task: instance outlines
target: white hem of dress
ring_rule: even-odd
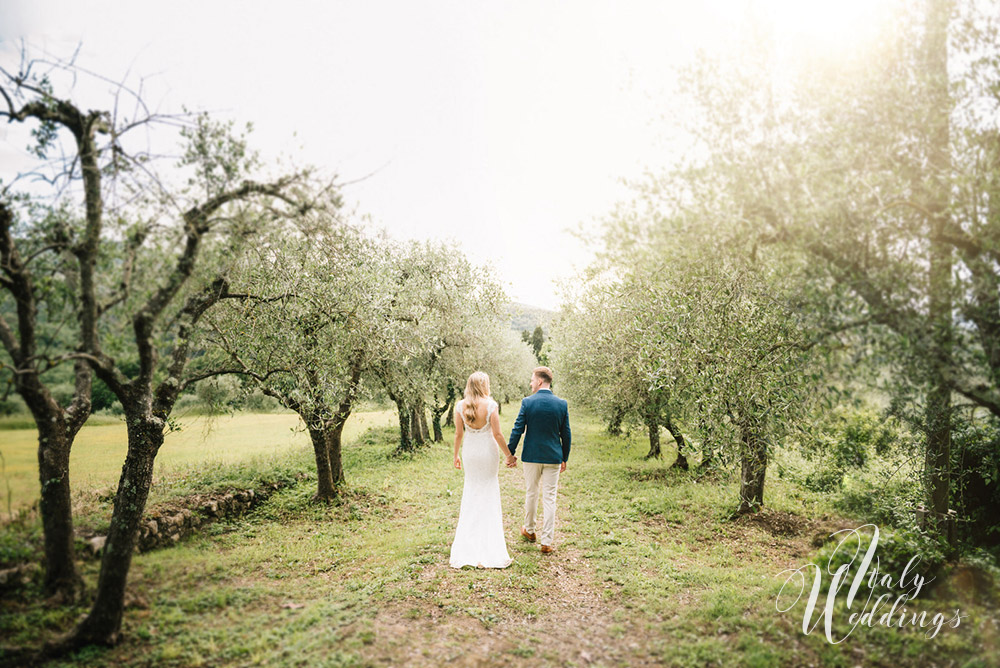
[[[450,562],[449,564],[451,568],[460,569],[466,566],[472,566],[476,568],[495,568],[500,569],[508,567],[514,562],[513,558],[509,558],[506,564],[500,565],[496,565],[484,566],[480,563],[474,564],[470,562],[463,563],[459,565],[455,565],[455,563]]]

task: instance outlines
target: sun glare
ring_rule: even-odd
[[[847,55],[856,50],[864,48],[877,38],[891,11],[890,3],[886,0],[840,0],[836,2],[809,0],[752,0],[750,4],[758,14],[774,31],[775,38],[795,52],[819,53],[832,57],[839,54]]]

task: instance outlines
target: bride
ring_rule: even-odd
[[[500,459],[498,449],[504,452],[508,468],[516,466],[516,457],[511,454],[499,427],[498,403],[490,397],[489,378],[486,373],[478,371],[469,376],[463,398],[455,407],[455,426],[454,465],[456,469],[464,469],[464,484],[458,523],[450,555],[450,566],[456,568],[468,565],[490,568],[505,568],[513,562],[507,551],[503,528],[498,470]],[[465,446],[459,459],[459,446]]]

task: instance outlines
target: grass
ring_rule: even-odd
[[[488,664],[499,665],[628,665],[647,663],[677,666],[987,666],[999,661],[997,610],[959,598],[920,602],[932,611],[959,604],[970,617],[957,629],[944,629],[936,638],[885,627],[860,628],[839,646],[827,643],[820,628],[808,636],[801,633],[802,605],[783,615],[774,608],[783,569],[802,565],[813,555],[812,533],[837,520],[825,499],[772,476],[766,490],[767,513],[749,522],[727,519],[737,500],[735,479],[703,479],[667,468],[673,459],[643,461],[646,445],[639,439],[609,437],[579,410],[574,415],[574,447],[567,471],[560,477],[555,555],[540,555],[537,546],[518,540],[523,494],[521,470],[499,469],[505,528],[513,563],[508,569],[450,569],[447,564],[461,497],[462,472],[452,468],[450,437],[409,457],[392,457],[393,428],[372,429],[344,449],[348,487],[337,505],[317,506],[309,502],[315,477],[281,490],[249,516],[218,524],[173,548],[137,555],[133,561],[122,643],[111,649],[90,648],[56,666],[300,666]],[[31,590],[21,599],[6,602],[0,616],[0,635],[8,645],[33,645],[69,628],[86,607],[48,609]],[[312,471],[310,450],[291,446],[281,461],[284,468]],[[191,469],[176,490],[198,487],[198,475]],[[205,485],[225,479],[222,465],[206,473]],[[86,581],[94,586],[98,564],[82,564]],[[503,410],[502,427],[507,434],[517,406]]]
[[[154,479],[164,480],[191,470],[216,469],[300,449],[310,442],[300,417],[295,413],[237,414],[227,416],[192,416],[179,418],[181,430],[168,433],[156,459]],[[117,485],[127,447],[126,427],[122,419],[93,415],[77,436],[70,454],[70,475],[73,488],[83,490],[114,489]],[[31,422],[28,428],[0,430],[0,449],[4,462],[0,483],[0,519],[37,501],[39,493],[37,456],[38,434]],[[396,420],[390,411],[373,410],[353,414],[345,426],[344,439],[350,442],[371,427],[391,424]],[[6,506],[9,489],[10,509]]]

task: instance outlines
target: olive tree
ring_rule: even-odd
[[[47,207],[17,207],[17,198],[4,196],[0,201],[0,301],[0,339],[8,360],[0,361],[0,371],[9,373],[6,392],[13,388],[24,400],[38,428],[38,460],[40,488],[39,512],[42,520],[44,547],[44,591],[52,597],[67,602],[77,600],[84,583],[76,570],[70,484],[69,457],[74,439],[91,413],[92,370],[84,358],[73,359],[73,396],[68,405],[62,405],[44,375],[64,364],[80,340],[79,327],[76,323],[78,268],[74,255],[72,227],[64,211]],[[8,309],[9,299],[15,303]]]
[[[679,324],[666,317],[660,321],[667,338],[681,333],[676,355],[666,360],[662,370],[653,370],[654,387],[674,388],[677,376],[682,377],[692,400],[691,409],[700,416],[705,440],[726,445],[738,458],[740,469],[740,502],[737,513],[755,512],[763,505],[764,486],[769,454],[806,414],[815,395],[813,383],[819,376],[812,370],[810,331],[787,298],[777,288],[781,281],[767,275],[765,268],[722,262],[707,271],[693,269],[669,284],[651,285],[649,307],[657,313],[683,313]]]
[[[296,234],[273,235],[247,251],[233,271],[231,282],[234,297],[206,316],[206,324],[212,331],[205,340],[210,352],[204,358],[205,374],[234,373],[248,376],[259,390],[300,415],[309,433],[316,460],[318,480],[316,499],[327,501],[336,497],[344,476],[341,453],[341,434],[360,390],[363,375],[383,360],[390,348],[384,319],[388,304],[388,270],[383,246],[356,226],[338,222],[325,210],[318,223]]]
[[[40,123],[36,133],[50,143],[66,132],[72,138],[64,165],[65,175],[78,177],[81,190],[66,190],[68,200],[80,195],[75,204],[82,223],[72,247],[77,262],[80,336],[79,347],[67,358],[86,360],[123,406],[129,446],[116,493],[93,606],[75,630],[48,651],[59,652],[90,643],[114,644],[119,636],[128,573],[152,479],[154,461],[168,429],[171,411],[181,391],[197,380],[186,373],[189,359],[197,347],[199,321],[205,312],[230,295],[229,274],[232,261],[262,228],[307,208],[293,190],[303,175],[291,174],[260,182],[250,178],[260,165],[243,137],[233,132],[231,125],[214,123],[202,114],[181,130],[186,149],[173,174],[187,176],[187,185],[175,185],[177,179],[158,177],[146,155],[126,151],[120,137],[138,121],[103,111],[84,111],[72,99],[55,95],[46,77],[35,77],[28,68],[7,78],[4,91],[10,121]],[[103,259],[124,249],[123,260],[104,274],[97,271]]]
[[[393,330],[390,353],[378,364],[377,377],[381,386],[397,407],[400,429],[399,452],[407,452],[429,442],[431,437],[426,418],[428,401],[448,387],[447,378],[456,386],[459,377],[444,370],[446,350],[473,346],[482,332],[492,330],[491,323],[506,317],[503,309],[505,300],[498,284],[486,269],[473,266],[455,246],[432,242],[411,242],[398,245],[391,256],[389,300],[385,316]],[[460,382],[464,390],[464,376]]]
[[[490,314],[473,320],[457,338],[452,340],[453,344],[442,349],[433,369],[431,379],[431,404],[433,440],[439,443],[443,438],[441,420],[443,416],[451,413],[456,401],[462,397],[468,376],[475,370],[485,371],[490,377],[491,393],[501,406],[525,395],[531,373],[537,362],[531,347],[510,325],[506,319]]]
[[[709,63],[691,73],[689,92],[700,113],[690,129],[702,140],[709,158],[687,177],[690,198],[706,211],[705,220],[729,221],[753,247],[780,246],[808,257],[814,309],[827,310],[831,295],[849,295],[855,303],[829,320],[835,331],[857,320],[873,327],[889,342],[890,393],[922,413],[919,425],[925,437],[924,484],[933,519],[948,518],[954,476],[963,473],[951,446],[959,403],[973,406],[1000,418],[1000,265],[997,246],[998,156],[996,141],[1000,55],[996,3],[929,1],[895,3],[895,17],[869,49],[860,49],[836,71],[806,57],[787,69],[794,75],[779,84],[770,73],[775,63]],[[946,522],[936,522],[940,534],[947,533]]]
[[[655,309],[650,302],[649,282],[663,281],[666,268],[654,254],[645,251],[616,254],[610,246],[612,240],[620,241],[629,233],[617,229],[613,217],[607,220],[609,246],[602,249],[601,256],[583,275],[576,292],[564,306],[554,326],[550,340],[553,364],[566,383],[570,396],[595,412],[607,422],[609,433],[619,434],[624,423],[637,423],[647,431],[650,445],[645,458],[661,457],[660,429],[665,427],[676,443],[677,453],[674,465],[687,470],[688,464],[684,450],[689,445],[681,426],[687,411],[685,382],[676,374],[668,374],[665,369],[678,355],[677,347],[683,344],[678,332],[667,333],[666,328],[678,322],[674,313]]]

